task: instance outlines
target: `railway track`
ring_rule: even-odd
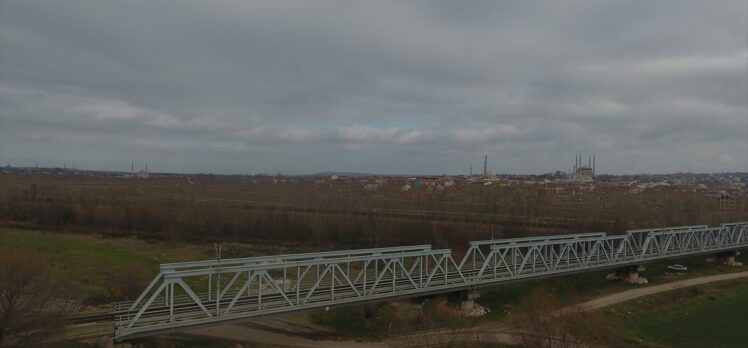
[[[115,312],[114,311],[110,312],[100,312],[88,313],[86,312],[74,315],[68,318],[67,319],[67,326],[76,325],[91,324],[96,323],[109,322],[113,322],[115,317]]]

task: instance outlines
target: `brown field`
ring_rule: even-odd
[[[358,180],[332,182],[298,178],[193,176],[152,178],[145,180],[107,177],[31,175],[23,176],[0,174],[0,220],[7,225],[119,236],[134,236],[171,242],[262,241],[292,246],[296,244],[318,248],[368,247],[404,244],[431,243],[438,247],[464,248],[469,240],[544,234],[601,231],[620,233],[629,228],[698,224],[709,224],[748,219],[748,205],[744,196],[733,211],[720,210],[715,199],[696,189],[676,188],[657,188],[634,194],[618,187],[598,185],[593,188],[582,186],[520,185],[516,186],[461,184],[438,191],[428,187],[402,192],[397,184],[385,185],[373,192],[366,191]]]

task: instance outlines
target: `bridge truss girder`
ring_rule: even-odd
[[[718,227],[694,226],[627,231],[624,235],[608,236],[604,233],[592,233],[470,242],[470,248],[458,264],[448,249],[434,250],[428,245],[353,250],[163,264],[159,274],[135,301],[116,305],[116,339],[131,338],[232,321],[339,306],[457,291],[526,279],[553,276],[596,269],[611,268],[689,255],[735,250],[748,247],[748,223],[729,223]]]

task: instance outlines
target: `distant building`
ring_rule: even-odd
[[[727,193],[721,193],[718,198],[719,208],[721,210],[727,211],[731,211],[735,210],[736,203],[735,205],[736,200],[734,197]]]
[[[145,169],[138,172],[137,174],[137,178],[144,179],[150,178],[149,177],[148,166],[146,163],[145,168]]]
[[[593,182],[595,175],[595,156],[588,157],[588,162],[586,166],[582,162],[582,157],[580,153],[575,159],[575,163],[573,169],[569,175],[569,180],[576,182]]]

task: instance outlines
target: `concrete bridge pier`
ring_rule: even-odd
[[[640,277],[639,273],[646,270],[644,266],[640,265],[630,265],[616,270],[616,278],[624,281],[630,284],[644,284],[648,283],[647,278]]]
[[[475,300],[480,297],[480,293],[475,290],[465,290],[467,291],[462,291],[450,293],[447,298],[448,304],[457,309],[463,312],[468,313],[472,312],[474,308],[475,304]]]
[[[715,256],[715,260],[718,264],[730,266],[742,266],[742,263],[734,260],[736,256],[740,255],[740,251],[734,250],[736,251],[730,251],[718,253]]]

